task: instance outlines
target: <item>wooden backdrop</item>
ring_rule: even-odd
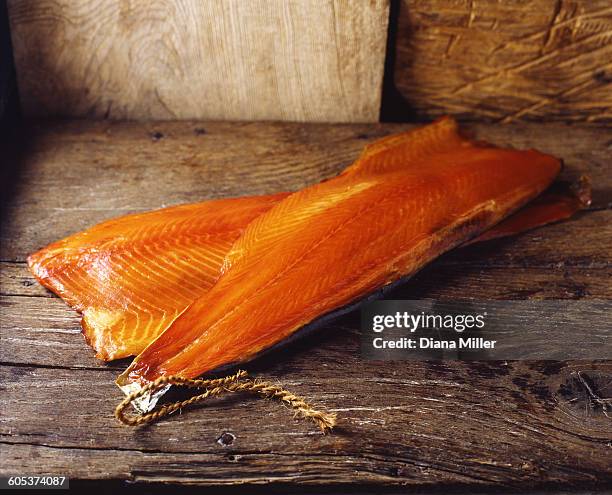
[[[8,0],[17,72],[23,108],[27,116],[57,116],[123,119],[164,119],[283,120],[343,122],[371,122],[379,119],[384,68],[386,64],[383,116],[392,115],[394,120],[426,119],[447,113],[466,118],[507,122],[519,119],[612,122],[612,4],[606,0],[165,0]]]
[[[24,111],[29,116],[62,116],[151,119],[208,119],[370,122],[378,120],[388,18],[388,0],[212,0],[10,0],[9,8],[17,71]]]
[[[402,115],[415,114],[420,117],[432,117],[447,113],[475,119],[485,119],[506,122],[518,119],[612,122],[612,2],[608,0],[405,0],[400,4],[397,25],[394,80],[405,106]]]

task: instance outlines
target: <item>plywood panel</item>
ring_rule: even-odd
[[[400,6],[396,40],[395,85],[410,108],[404,110],[403,115],[435,116],[449,112],[464,117],[508,122],[519,119],[612,122],[612,5],[609,0],[510,0],[501,2],[490,0],[403,0]]]
[[[125,119],[207,118],[212,119],[368,122],[378,120],[388,20],[388,0],[361,1],[357,0],[230,0],[224,1],[170,0],[9,0],[9,10],[20,93],[25,112],[29,116],[68,116]]]

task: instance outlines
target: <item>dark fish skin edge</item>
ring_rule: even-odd
[[[359,308],[368,303],[380,299],[388,292],[407,282],[417,274],[420,269],[414,273],[403,277],[377,290],[342,307],[336,309],[319,317],[305,325],[288,337],[274,345],[262,351],[245,361],[231,363],[217,368],[205,374],[210,375],[217,376],[221,375],[225,376],[251,362],[264,358],[273,353],[291,345],[297,341],[301,340],[332,321]],[[426,263],[421,269],[430,264]]]

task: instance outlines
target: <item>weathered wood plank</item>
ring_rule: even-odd
[[[612,299],[612,266],[590,268],[581,266],[524,267],[503,266],[488,266],[484,264],[459,264],[449,256],[436,262],[402,286],[388,294],[386,298],[409,299],[433,298],[448,299],[461,299],[470,298],[511,300],[530,299],[576,299],[587,298]],[[0,362],[13,364],[49,366],[67,366],[77,368],[100,368],[121,371],[127,366],[126,361],[104,364],[94,358],[81,333],[79,316],[59,299],[48,293],[49,297],[29,296],[21,293],[21,285],[3,287],[0,297],[0,305],[4,323],[0,331],[2,342],[0,349]],[[359,328],[359,322],[354,312],[348,319],[343,320],[346,327]],[[330,344],[340,349],[345,345],[342,335],[339,340]],[[332,332],[337,327],[333,325],[321,332]],[[34,280],[30,274],[28,280]],[[320,356],[324,362],[324,353]]]
[[[480,2],[465,0],[402,0],[397,21],[394,81],[398,91],[410,108],[404,112],[403,119],[413,112],[425,118],[451,112],[469,118],[509,121],[523,119],[605,122],[612,123],[612,65],[612,11],[608,0],[559,1],[555,0]]]
[[[512,242],[519,242],[519,238],[500,242],[481,248],[469,248],[484,253],[481,257],[472,256],[467,260],[468,253],[459,252],[445,256],[436,261],[396,291],[403,296],[410,294],[415,298],[431,297],[442,298],[458,298],[461,294],[470,293],[474,298],[491,296],[495,290],[495,295],[502,299],[523,299],[525,295],[545,299],[561,299],[588,296],[598,298],[612,298],[612,288],[610,282],[612,275],[612,266],[608,266],[605,260],[592,261],[575,258],[575,263],[560,262],[547,266],[517,266],[499,263],[491,252],[495,247]],[[0,297],[15,296],[34,298],[55,299],[55,295],[40,285],[29,271],[25,263],[0,263]],[[29,300],[35,313],[49,308],[47,300],[35,301]],[[19,314],[17,310],[11,317],[11,321],[17,326]],[[14,308],[21,305],[18,298]]]
[[[356,158],[365,144],[387,134],[410,128],[412,125],[311,125],[289,124],[174,122],[146,123],[119,123],[78,121],[51,124],[30,128],[25,146],[28,151],[19,164],[20,178],[0,236],[0,260],[23,261],[28,254],[57,239],[111,217],[178,203],[198,201],[208,198],[254,194],[296,189],[334,175]],[[612,177],[609,171],[609,132],[600,128],[532,124],[519,126],[470,125],[466,128],[478,138],[501,144],[525,148],[534,147],[563,158],[566,165],[564,177],[572,179],[585,172],[592,177],[595,189],[593,207],[600,208],[612,204]]]
[[[594,377],[609,376],[610,365],[531,363],[410,363],[410,374],[406,374],[406,363],[388,363],[384,366],[361,362],[354,347],[330,355],[329,363],[312,374],[312,360],[308,352],[271,367],[270,375],[281,379],[293,389],[342,414],[342,425],[334,435],[314,434],[309,424],[291,419],[289,411],[272,402],[236,395],[140,430],[118,425],[110,413],[120,393],[112,385],[109,371],[71,370],[1,367],[3,387],[2,462],[2,474],[15,469],[54,472],[69,472],[78,478],[101,477],[140,480],[158,479],[210,484],[297,481],[305,483],[369,482],[426,485],[517,483],[540,484],[570,482],[585,485],[612,481],[612,470],[606,456],[612,428],[608,419],[596,410],[583,410],[566,397],[572,371],[584,370]],[[218,441],[224,432],[232,432],[231,444]],[[309,376],[306,381],[295,381],[295,376]]]
[[[15,263],[9,262],[0,262],[0,295],[9,295],[39,297],[53,297],[52,293],[39,284],[29,271],[25,262],[19,262]]]
[[[463,299],[467,298],[478,299],[518,300],[529,299],[574,299],[589,298],[612,299],[612,266],[601,268],[587,268],[580,266],[553,266],[549,268],[531,267],[492,266],[464,263],[453,264],[441,262],[427,267],[410,281],[389,296],[398,299]],[[448,256],[449,261],[456,257]]]
[[[506,240],[490,243],[461,251],[461,263],[474,262],[484,265],[491,264],[546,266],[560,263],[569,265],[574,264],[596,267],[612,261],[610,252],[602,252],[601,247],[603,243],[609,243],[612,233],[612,210],[603,210],[579,213],[574,219],[534,230]],[[38,207],[24,207],[19,209],[11,208],[8,213],[13,215],[3,231],[3,245],[0,250],[3,260],[16,260],[22,262],[31,253],[58,239],[79,230],[83,230],[108,217],[108,212],[112,211],[110,217],[120,215],[119,210],[88,210],[50,209],[44,212]],[[28,237],[20,237],[20,232]]]
[[[349,126],[180,122],[159,124],[68,122],[33,128],[20,163],[20,180],[7,208],[1,232],[0,263],[1,340],[0,364],[0,473],[20,472],[70,474],[73,478],[216,485],[263,483],[284,486],[288,483],[327,484],[364,483],[375,490],[386,484],[431,487],[510,485],[518,487],[571,485],[582,487],[612,485],[612,469],[607,461],[612,425],[575,377],[574,371],[583,370],[604,396],[610,396],[610,363],[571,363],[367,362],[359,356],[358,315],[351,313],[282,351],[251,363],[247,368],[259,377],[281,380],[286,387],[341,415],[341,425],[332,436],[322,436],[309,423],[292,419],[290,411],[272,402],[236,394],[142,429],[122,427],[111,416],[121,392],[112,383],[125,362],[106,365],[95,360],[79,333],[79,318],[63,302],[35,284],[24,262],[27,254],[53,240],[115,215],[206,198],[294,189],[333,175],[352,160],[366,143],[409,125],[357,125]],[[545,298],[611,298],[612,262],[608,248],[611,232],[609,153],[607,130],[559,125],[470,126],[478,137],[521,147],[537,147],[565,158],[568,178],[587,172],[595,178],[595,207],[569,221],[517,236],[459,250],[442,257],[388,297],[464,297],[504,299]],[[218,440],[224,432],[232,432],[231,443]]]
[[[118,370],[125,368],[120,364],[105,365],[96,359],[81,334],[80,316],[58,298],[18,296],[0,296],[0,306],[2,313],[2,323],[0,327],[0,336],[2,343],[0,350],[0,362],[49,366],[60,365],[74,367],[108,367]]]
[[[543,227],[514,237],[476,246],[451,253],[447,259],[447,263],[470,263],[492,266],[556,266],[560,268],[573,265],[594,268],[609,267],[612,260],[609,252],[603,246],[609,245],[612,240],[612,210],[602,210],[600,211],[582,212],[567,221]]]
[[[204,2],[194,0],[168,1],[50,0],[18,0],[8,2],[21,101],[27,116],[58,116],[126,119],[206,119],[376,122],[379,115],[389,7],[388,0],[361,1],[313,0],[294,2],[271,0]]]

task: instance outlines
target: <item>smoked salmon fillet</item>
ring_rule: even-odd
[[[170,207],[143,214],[130,215],[104,222],[49,246],[29,257],[29,266],[38,280],[83,314],[83,333],[99,359],[110,360],[137,354],[158,336],[194,299],[210,288],[219,276],[224,258],[233,242],[253,219],[290,193],[278,193],[273,195],[237,198]],[[556,188],[541,195],[534,201],[468,243],[473,243],[510,235],[571,216],[574,212],[588,204],[590,188],[583,183],[580,192]],[[164,255],[154,263],[148,258],[160,254],[142,247],[151,247],[165,242]],[[140,260],[137,271],[121,264],[121,260]],[[171,294],[179,292],[159,304],[159,293],[164,291],[167,285]],[[205,263],[198,263],[199,258],[207,259]],[[158,265],[168,260],[163,267]]]
[[[99,359],[110,360],[136,355],[161,333],[190,303],[213,285],[219,276],[223,261],[232,244],[252,220],[266,211],[288,193],[218,200],[166,208],[146,213],[129,215],[104,222],[46,247],[28,258],[29,267],[39,281],[62,298],[73,308],[82,313],[83,334]]]
[[[147,214],[129,215],[102,223],[49,246],[29,257],[30,268],[40,283],[64,299],[69,305],[83,313],[82,326],[87,342],[96,350],[96,357],[103,360],[112,360],[138,354],[166,328],[176,315],[180,314],[202,292],[209,289],[219,276],[223,261],[233,242],[256,214],[262,213],[290,193],[280,193],[274,195],[236,198],[226,201],[210,201],[161,209]],[[470,244],[508,236],[569,217],[589,202],[569,190],[557,190],[544,193],[514,214],[467,243]],[[147,238],[166,242],[165,259],[180,256],[183,263],[169,263],[162,269],[155,263],[148,262],[142,250],[142,242],[132,242],[132,235],[139,236],[139,230],[133,228],[136,224],[147,225]],[[168,280],[174,280],[174,290],[180,291],[180,296],[166,300],[163,305],[158,305],[157,294],[165,289]],[[126,259],[137,258],[143,262],[136,272],[114,263],[120,258]],[[111,239],[115,244],[114,256],[109,256]],[[132,286],[139,287],[139,297],[135,298]],[[177,243],[176,229],[180,230],[181,242]],[[198,265],[198,257],[206,258],[206,263]],[[118,240],[121,244],[121,257],[116,250]],[[199,221],[190,223],[185,220],[197,218],[201,214]],[[231,222],[227,223],[227,213],[233,214]],[[167,228],[175,221],[177,228]],[[189,245],[193,247],[187,254],[185,248]],[[191,258],[195,253],[194,262],[191,267]],[[142,299],[146,304],[146,309],[141,306]],[[113,318],[99,317],[114,314]],[[191,290],[194,283],[199,290]],[[192,283],[182,284],[188,278]],[[209,241],[218,240],[214,246]],[[165,276],[159,279],[160,272]]]
[[[498,223],[545,190],[561,169],[559,160],[534,150],[522,151],[498,148],[470,141],[460,136],[454,119],[444,118],[428,126],[384,139],[368,146],[357,161],[337,177],[286,196],[249,224],[227,253],[217,282],[189,305],[134,361],[117,382],[124,390],[131,391],[161,376],[170,375],[192,378],[227,365],[244,362],[284,340],[306,325],[379,289],[411,275],[437,256],[475,237]]]

